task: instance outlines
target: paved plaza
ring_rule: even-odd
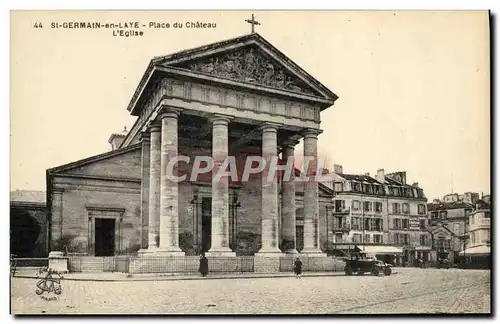
[[[13,278],[11,294],[12,313],[17,314],[167,314],[381,314],[414,313],[490,313],[490,271],[480,270],[398,268],[396,274],[387,277],[359,276],[346,276],[341,273],[332,274],[332,276],[304,277],[300,280],[292,277],[224,279],[137,281],[115,281],[103,282],[68,280],[62,280],[62,292],[56,300],[45,300],[35,294],[37,279]]]

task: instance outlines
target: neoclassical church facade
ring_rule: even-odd
[[[268,161],[277,156],[286,161],[295,154],[295,147],[302,138],[305,156],[317,156],[317,141],[320,134],[320,113],[333,105],[338,97],[258,34],[252,34],[152,59],[137,87],[127,109],[137,119],[130,131],[110,135],[111,151],[47,170],[47,204],[49,212],[49,251],[94,256],[135,254],[139,255],[196,255],[200,253],[216,256],[256,255],[269,256],[298,252],[310,255],[323,255],[327,238],[326,214],[332,210],[332,190],[315,181],[300,183],[278,176],[277,181],[265,184],[259,175],[242,182],[240,178],[212,183],[211,172],[191,179],[196,156],[210,156],[216,165],[229,156],[235,157],[239,177],[248,156],[259,156]],[[177,172],[187,175],[187,181],[173,182],[166,176],[168,160],[179,155],[190,157],[189,163],[178,163]]]

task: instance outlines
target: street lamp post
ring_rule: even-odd
[[[241,206],[238,200],[238,196],[236,191],[233,191],[233,193],[230,205],[231,225],[231,236],[230,241],[232,246],[230,247],[234,250],[236,250],[237,244],[237,209]]]
[[[327,237],[326,246],[328,250],[329,248],[329,241],[330,243],[329,237],[329,233],[330,229],[329,224],[329,209],[328,204],[326,207],[325,205],[326,215],[326,221]],[[333,235],[333,230],[332,232],[332,237]]]
[[[193,199],[189,202],[192,206],[193,214],[193,231],[194,241],[193,239],[195,253],[198,254],[200,253],[198,243],[198,206],[202,204],[198,201],[198,193],[196,190],[193,194]]]

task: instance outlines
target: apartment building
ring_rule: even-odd
[[[472,201],[471,199],[461,200],[461,195],[455,194],[447,194],[441,200],[437,199],[427,205],[430,218],[429,221],[429,231],[431,235],[433,251],[432,260],[439,258],[446,258],[453,262],[457,261],[464,246],[468,240],[469,224],[469,218],[475,206],[467,201]]]
[[[331,176],[331,186],[334,191],[334,210],[328,215],[328,238],[335,248],[344,251],[346,247],[351,248],[356,245],[371,253],[378,255],[396,255],[399,262],[409,262],[417,257],[417,253],[428,252],[431,248],[430,236],[426,229],[428,222],[426,199],[422,188],[415,183],[409,186],[406,182],[406,172],[400,172],[385,174],[383,169],[378,170],[377,174],[373,177],[368,174],[361,175],[349,174],[344,173],[342,166],[336,165]]]
[[[468,242],[465,250],[461,252],[466,256],[470,264],[484,268],[489,268],[491,264],[491,253],[490,249],[491,241],[491,204],[489,199],[484,198],[477,201],[476,202],[474,211],[469,214],[469,229]]]

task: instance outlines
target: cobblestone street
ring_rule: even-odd
[[[57,300],[45,300],[35,294],[37,279],[13,278],[11,296],[13,314],[57,314],[66,313],[109,314],[154,314],[158,313],[197,314],[347,314],[432,313],[490,313],[490,271],[449,269],[451,270],[400,268],[395,275],[374,277],[369,275],[348,277],[340,273],[327,277],[305,277],[300,280],[291,277],[277,278],[208,279],[192,280],[107,282],[76,281],[62,280],[62,293]]]

